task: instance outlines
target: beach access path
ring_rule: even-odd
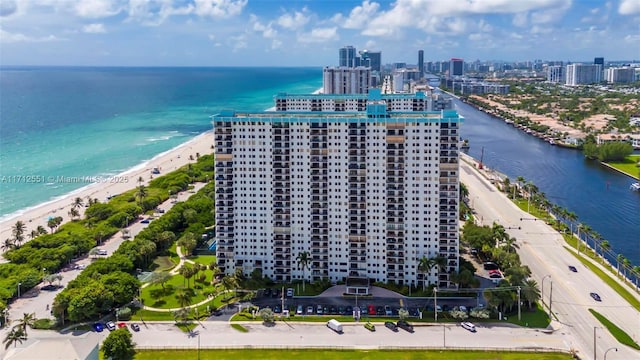
[[[109,178],[102,178],[99,183],[95,183],[68,194],[54,201],[47,202],[38,206],[28,209],[24,212],[6,219],[0,222],[0,239],[13,238],[12,227],[17,221],[21,221],[26,225],[25,242],[30,240],[28,235],[39,226],[43,226],[46,230],[50,230],[47,226],[48,219],[54,217],[61,216],[66,223],[70,220],[69,212],[75,199],[79,196],[86,203],[88,198],[97,199],[101,202],[106,202],[108,197],[123,193],[141,185],[147,185],[152,178],[151,170],[158,167],[161,176],[182,166],[196,161],[196,154],[204,155],[213,153],[214,140],[212,131],[208,131],[169,151],[159,155],[139,166]],[[95,174],[85,174],[87,178],[95,176]],[[82,217],[85,208],[79,209]],[[4,258],[0,258],[0,262],[5,262]],[[42,184],[32,184],[37,187]],[[144,182],[139,182],[140,177]],[[0,254],[5,251],[0,250]]]

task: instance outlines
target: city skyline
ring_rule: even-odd
[[[607,61],[639,59],[640,36],[637,25],[640,14],[640,2],[632,0],[596,1],[547,0],[514,1],[500,0],[470,0],[463,2],[398,0],[394,1],[313,1],[218,0],[138,0],[25,1],[7,0],[0,3],[0,65],[222,66],[337,66],[337,49],[350,44],[360,50],[382,51],[382,63],[405,62],[416,63],[418,50],[424,50],[424,61],[437,61],[457,57],[471,62],[477,59],[510,61],[543,60],[588,61],[601,56]]]

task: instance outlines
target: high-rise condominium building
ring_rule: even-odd
[[[602,66],[598,64],[571,64],[566,66],[566,85],[574,86],[584,84],[591,84],[598,83],[602,81]]]
[[[635,81],[635,69],[631,67],[613,67],[605,70],[604,75],[604,80],[610,83],[630,83]]]
[[[342,67],[355,67],[356,65],[356,51],[355,47],[351,46],[346,46],[339,49],[339,66]]]
[[[594,64],[597,65],[601,65],[602,68],[604,68],[604,57],[595,57],[594,60]]]
[[[565,77],[564,66],[560,65],[552,65],[547,67],[547,80],[548,82],[557,83],[565,83],[566,78]]]
[[[325,67],[323,70],[323,93],[328,94],[367,94],[371,85],[371,69],[368,67]]]
[[[464,73],[464,61],[463,59],[455,58],[450,59],[449,74],[451,76],[462,76]]]
[[[363,50],[359,52],[360,56],[360,62],[361,66],[366,66],[371,67],[371,71],[381,73],[382,69],[381,60],[381,51],[376,51]]]
[[[229,274],[239,269],[247,275],[256,270],[276,281],[286,282],[297,279],[343,281],[349,278],[366,278],[376,281],[418,285],[434,283],[441,287],[453,286],[448,275],[458,270],[458,223],[459,177],[458,152],[460,116],[454,111],[390,111],[390,100],[375,89],[369,93],[364,108],[353,111],[284,111],[249,113],[223,112],[213,117],[216,149],[216,221],[217,259],[221,270]],[[419,268],[420,258],[438,258],[444,259],[444,265],[423,273]],[[305,101],[322,103],[327,96],[337,102],[350,100],[349,96],[316,95],[316,99],[307,97]],[[394,95],[394,103],[413,103],[417,95]],[[311,259],[307,268],[301,268],[297,260],[301,254]]]

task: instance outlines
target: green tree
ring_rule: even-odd
[[[262,317],[263,322],[269,324],[274,322],[275,317],[274,313],[269,307],[261,309],[258,313],[261,319]]]
[[[15,324],[14,329],[20,329],[25,336],[27,336],[27,327],[33,327],[34,324],[36,320],[35,313],[23,313],[23,317],[18,320],[16,326]]]
[[[17,246],[18,245],[24,241],[24,234],[26,230],[26,226],[23,222],[19,220],[13,225],[12,230],[12,234],[14,238],[14,242]]]
[[[190,305],[192,300],[192,293],[190,289],[180,289],[176,294],[175,296],[181,308],[184,308]]]
[[[135,353],[135,345],[132,340],[132,334],[125,328],[120,328],[110,333],[102,344],[102,351],[105,358],[108,358],[122,360],[132,359]]]
[[[423,282],[422,280],[423,287],[423,291],[426,291],[427,275],[436,265],[433,259],[430,259],[425,256],[423,256],[419,261],[418,267],[418,271],[422,273],[423,277]]]
[[[197,242],[194,234],[190,232],[186,232],[178,242],[178,245],[182,247],[183,252],[185,256],[190,256],[197,245]]]
[[[139,185],[136,189],[136,191],[135,196],[138,201],[138,205],[144,209],[143,204],[144,199],[148,196],[148,192],[147,188],[143,185]]]
[[[296,261],[299,267],[302,269],[303,273],[303,292],[305,292],[305,269],[309,269],[309,264],[312,260],[309,252],[305,251],[304,252],[300,252],[296,258]]]
[[[521,290],[521,299],[527,302],[530,310],[533,304],[541,299],[541,295],[540,290],[537,283],[534,279],[528,279],[523,282]]]
[[[163,294],[165,291],[165,283],[171,279],[171,275],[168,273],[163,271],[161,272],[153,272],[151,276],[151,283],[154,284],[160,284],[163,290]]]
[[[80,197],[76,197],[72,203],[72,207],[73,209],[80,208],[84,205],[84,202],[82,198]]]
[[[238,286],[238,282],[235,276],[231,275],[225,275],[222,279],[221,283],[226,292],[231,291],[229,290],[234,289]]]
[[[27,335],[23,332],[21,328],[13,328],[7,335],[3,341],[5,345],[5,350],[9,348],[13,344],[15,348],[19,342],[21,345],[23,342],[27,340]]]

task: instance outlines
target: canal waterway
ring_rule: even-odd
[[[461,128],[461,139],[468,139],[470,144],[469,155],[482,161],[488,167],[506,175],[513,181],[519,176],[533,183],[551,202],[576,214],[580,223],[587,225],[610,243],[613,251],[624,255],[634,265],[640,265],[640,193],[630,191],[629,187],[635,180],[592,161],[586,160],[580,151],[553,146],[473,107],[454,98],[455,109],[466,119]]]

